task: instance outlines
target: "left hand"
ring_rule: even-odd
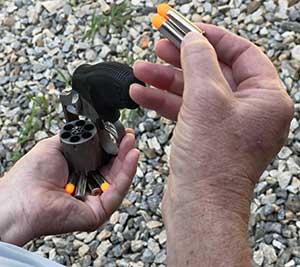
[[[84,202],[80,201],[64,192],[64,187],[68,178],[68,165],[62,153],[62,148],[58,136],[53,137],[42,141],[35,146],[32,150],[16,163],[14,167],[0,181],[0,240],[16,244],[21,245],[34,238],[43,235],[64,233],[74,231],[90,231],[96,229],[103,224],[118,207],[121,203],[130,186],[131,182],[136,170],[139,155],[139,151],[134,148],[135,140],[133,133],[127,133],[121,143],[118,156],[112,160],[110,167],[105,167],[105,176],[111,185],[109,189],[100,195],[96,196],[88,196]]]

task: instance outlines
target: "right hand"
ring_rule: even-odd
[[[212,205],[220,208],[224,208],[243,217],[248,222],[248,211],[254,185],[258,180],[263,171],[285,142],[289,130],[289,126],[293,113],[293,103],[285,91],[274,67],[267,57],[255,45],[248,41],[216,26],[201,24],[201,28],[205,30],[207,39],[199,33],[189,33],[185,38],[181,47],[181,53],[167,40],[160,41],[156,48],[157,55],[174,66],[168,66],[143,62],[138,62],[134,67],[135,74],[139,79],[157,88],[146,88],[140,85],[132,85],[130,92],[132,98],[142,106],[153,109],[170,119],[178,119],[172,141],[170,165],[170,177],[165,201],[171,205],[165,205],[167,211],[180,207],[179,203],[190,203],[203,198]]]

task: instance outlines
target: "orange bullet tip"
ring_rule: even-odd
[[[75,191],[75,185],[70,183],[66,185],[65,188],[66,193],[71,194],[69,195],[73,195]]]
[[[157,14],[153,16],[152,19],[152,25],[157,29],[159,29],[162,25],[163,24],[166,22],[166,19],[163,17]]]
[[[172,9],[168,4],[164,3],[160,4],[157,7],[157,11],[159,15],[165,17],[166,19],[167,15],[167,12]]]
[[[102,192],[104,192],[108,190],[110,186],[110,184],[106,182],[105,182],[101,185],[100,189],[101,187]]]

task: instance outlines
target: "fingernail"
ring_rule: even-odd
[[[140,157],[140,151],[136,148],[134,149],[136,154],[137,159],[141,158]]]
[[[138,60],[134,63],[133,68],[134,70],[137,66],[145,63],[146,62],[142,60]]]
[[[134,83],[130,85],[130,89],[128,90],[133,90],[134,87],[136,91],[137,90],[138,90],[144,86],[139,85],[141,84]]]

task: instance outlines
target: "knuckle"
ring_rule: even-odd
[[[185,58],[189,57],[193,57],[196,55],[208,55],[210,56],[215,55],[215,51],[211,44],[207,41],[201,39],[196,41],[184,44],[182,48],[183,57]]]

